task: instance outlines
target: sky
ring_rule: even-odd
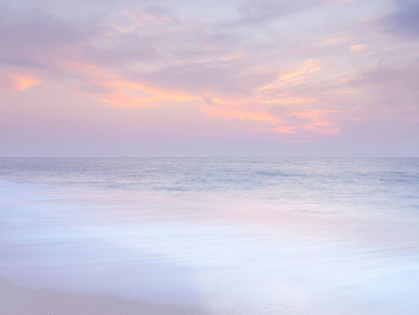
[[[0,0],[0,156],[83,156],[254,157],[410,157],[419,156],[419,0],[178,0],[174,1],[112,0]]]

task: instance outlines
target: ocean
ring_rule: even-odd
[[[242,314],[316,314],[327,315],[356,314],[391,314],[416,315],[419,311],[419,158],[328,159],[324,158],[303,158],[299,159],[271,158],[1,158],[0,163],[0,277],[28,287],[55,290],[77,294],[99,295],[171,305],[191,305],[211,315]]]

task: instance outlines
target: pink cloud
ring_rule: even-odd
[[[358,44],[356,45],[352,45],[350,48],[351,51],[356,52],[361,51],[367,49],[367,46],[362,44]]]
[[[2,78],[0,80],[0,88],[2,89],[6,89],[17,90],[22,91],[32,87],[35,86],[41,82],[41,80],[30,74],[16,73],[4,73]]]

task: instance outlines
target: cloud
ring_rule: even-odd
[[[419,37],[419,2],[416,0],[396,0],[395,3],[396,7],[395,11],[383,19],[384,26],[388,29],[398,32],[406,36],[415,38]]]
[[[252,94],[253,91],[275,79],[276,75],[275,69],[256,68],[251,66],[244,65],[240,66],[233,63],[220,62],[216,63],[196,63],[192,64],[188,63],[182,65],[170,67],[144,74],[139,74],[136,78],[167,89],[171,89],[187,91],[192,94],[208,98],[220,96],[226,97],[229,96],[244,96]]]
[[[398,65],[384,65],[358,75],[358,76],[348,83],[369,97],[364,100],[363,108],[364,112],[363,117],[366,118],[381,120],[397,120],[401,121],[414,120],[419,122],[419,85],[418,81],[419,75],[419,60],[415,59],[402,62]]]
[[[18,73],[5,73],[5,71],[0,79],[0,89],[23,90],[25,90],[34,86],[40,83],[42,81],[41,80],[32,75],[28,74]]]
[[[279,98],[269,99],[263,101],[264,104],[271,104],[288,105],[286,106],[305,104],[310,104],[318,102],[318,98],[309,98],[294,96],[284,96]]]
[[[352,45],[350,48],[350,49],[352,52],[356,52],[361,51],[367,49],[367,46],[362,44],[355,44],[357,45]]]
[[[287,123],[280,118],[266,111],[260,110],[259,111],[250,109],[248,110],[241,108],[242,107],[237,108],[226,106],[208,106],[203,109],[206,113],[214,117],[218,117],[226,119],[231,119],[246,120],[260,122],[268,122],[271,126],[269,130],[280,133],[284,133],[291,134],[296,133],[295,126],[286,125]]]
[[[257,0],[222,1],[222,9],[210,5],[206,11],[199,5],[184,0],[178,2],[128,1],[88,1],[78,0],[73,3],[45,0],[36,5],[21,0],[5,9],[0,24],[0,34],[4,48],[0,52],[0,63],[6,67],[9,74],[0,84],[5,88],[24,89],[46,81],[59,82],[106,104],[119,107],[145,107],[184,103],[201,106],[204,113],[212,117],[244,121],[270,132],[288,133],[292,136],[308,137],[314,134],[337,134],[343,109],[349,117],[367,102],[356,93],[367,85],[379,87],[373,80],[400,75],[389,70],[382,69],[377,79],[372,71],[357,76],[352,61],[358,55],[350,53],[367,49],[365,44],[355,44],[348,49],[347,39],[367,43],[371,51],[375,46],[359,34],[351,34],[346,24],[340,30],[330,26],[340,25],[340,18],[317,31],[317,20],[310,21],[310,9],[337,7],[336,1],[322,0],[285,1]],[[304,12],[305,21],[310,30],[296,31],[298,26],[289,21],[287,34],[279,33],[277,28],[267,23],[298,12]],[[408,96],[415,87],[398,76],[394,84],[404,83],[408,86],[398,88]],[[337,76],[350,71],[354,80],[344,82]],[[395,22],[403,10],[399,9],[391,18]],[[400,96],[395,92],[394,99]]]
[[[238,7],[238,11],[241,17],[241,21],[247,23],[259,23],[266,22],[273,19],[283,17],[288,15],[294,13],[301,11],[306,10],[314,6],[326,2],[323,0],[301,0],[297,1],[289,0],[276,1],[272,0],[243,0]]]
[[[149,5],[144,8],[144,12],[151,15],[156,18],[164,18],[168,16],[169,16],[170,11],[167,8],[167,7],[157,4],[152,4],[150,5]]]
[[[105,32],[104,28],[93,26],[88,27],[81,26],[77,27],[66,21],[38,13],[26,18],[22,18],[25,14],[13,11],[0,23],[0,36],[2,39],[2,48],[0,51],[0,62],[4,64],[12,63],[29,64],[40,66],[45,66],[50,62],[50,58],[66,58],[73,52],[75,47],[88,41],[93,40]]]

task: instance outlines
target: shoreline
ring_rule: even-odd
[[[9,280],[0,277],[0,314],[17,315],[120,315],[156,315],[160,314],[173,315],[207,315],[207,313],[200,309],[191,307],[175,305],[160,305],[138,300],[127,300],[106,296],[80,295],[46,289],[40,289],[27,287],[15,284]]]

